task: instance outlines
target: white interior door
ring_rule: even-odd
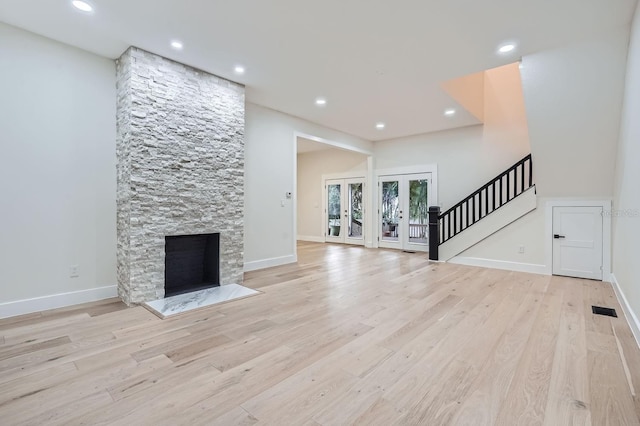
[[[364,245],[364,217],[365,185],[363,177],[353,179],[333,179],[325,181],[325,216],[324,220],[325,228],[325,242],[331,242]]]
[[[553,207],[553,274],[573,277],[602,280],[603,276],[602,268],[603,264],[603,207]]]
[[[380,177],[378,183],[379,213],[378,217],[379,241],[380,247],[392,248],[413,251],[428,251],[428,209],[431,191],[431,173],[422,173],[420,174],[392,175]]]

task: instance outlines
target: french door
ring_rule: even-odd
[[[364,245],[364,179],[360,178],[354,179],[334,179],[325,181],[325,198],[326,202],[325,215],[325,241],[352,244]]]
[[[379,213],[378,218],[379,247],[393,248],[410,251],[428,251],[428,208],[432,191],[431,184],[431,173],[423,173],[419,174],[393,175],[379,177],[378,186]]]

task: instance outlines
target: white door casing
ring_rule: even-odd
[[[602,206],[553,206],[552,236],[553,240],[553,274],[574,277],[601,280],[603,279],[603,210]]]

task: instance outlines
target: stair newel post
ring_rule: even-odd
[[[429,260],[433,260],[437,261],[439,258],[439,254],[438,252],[440,240],[439,218],[440,212],[440,206],[430,206],[428,210],[429,236]]]

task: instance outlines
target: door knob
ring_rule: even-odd
[[[554,234],[554,239],[564,239],[565,237],[564,235]]]

